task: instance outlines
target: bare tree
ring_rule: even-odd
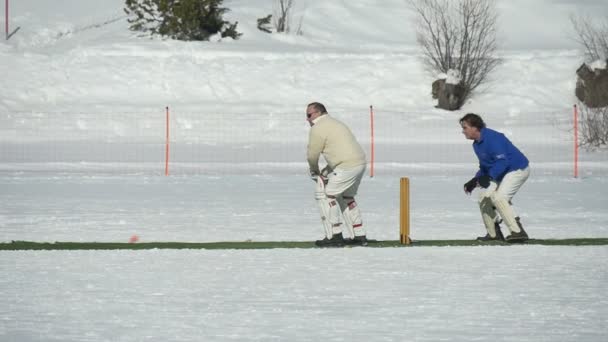
[[[596,70],[585,62],[577,71],[578,78],[575,93],[579,99],[583,99],[583,103],[579,103],[580,113],[580,143],[585,146],[592,147],[608,146],[608,108],[606,104],[608,100],[608,72],[605,68]],[[608,18],[600,23],[594,22],[589,16],[571,15],[570,19],[577,36],[577,41],[581,48],[586,62],[604,61],[604,66],[608,58]]]
[[[574,15],[574,14],[569,17],[576,34],[576,39],[582,49],[586,60],[590,62],[595,60],[608,58],[608,18],[604,21],[600,23],[594,22],[590,17],[581,15]]]
[[[608,107],[598,108],[588,108],[586,105],[579,103],[580,115],[579,121],[580,123],[580,142],[581,146],[594,147],[608,146]]]
[[[490,73],[500,64],[500,60],[495,56],[497,51],[496,32],[497,16],[493,1],[483,0],[408,0],[417,18],[416,26],[417,30],[417,42],[423,51],[423,62],[428,71],[436,75],[440,73],[446,73],[451,69],[459,71],[464,88],[464,92],[461,100],[463,102],[472,95],[473,91],[485,81]]]
[[[275,8],[273,18],[274,16],[274,26],[277,32],[282,32],[289,33],[291,28],[291,11],[294,5],[295,0],[276,0]]]

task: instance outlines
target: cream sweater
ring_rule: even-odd
[[[343,123],[326,114],[314,120],[309,135],[309,141],[307,151],[307,159],[309,164],[310,172],[316,174],[320,174],[320,170],[318,164],[321,153],[332,170],[339,166],[348,168],[366,164],[366,159],[364,151],[348,127]]]

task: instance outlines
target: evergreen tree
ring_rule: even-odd
[[[153,35],[158,34],[180,40],[208,40],[210,36],[220,33],[222,37],[230,37],[237,40],[241,35],[236,29],[238,22],[233,23],[223,20],[223,16],[229,9],[221,7],[223,0],[125,0],[125,12],[134,17],[127,20],[131,23],[130,30],[149,32]]]
[[[158,33],[157,29],[162,21],[161,17],[162,15],[158,9],[158,1],[152,0],[126,0],[124,10],[127,15],[132,16],[126,20],[131,24],[130,29],[134,31],[149,32],[152,34]]]
[[[262,31],[268,33],[272,33],[272,28],[271,30],[270,23],[272,18],[272,14],[270,14],[267,16],[262,18],[258,18],[257,21],[257,28]]]

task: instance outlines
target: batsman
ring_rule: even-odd
[[[306,112],[307,120],[311,126],[307,151],[307,158],[311,177],[316,183],[315,196],[320,212],[325,232],[325,238],[316,241],[316,245],[320,247],[341,247],[345,245],[353,245],[366,246],[368,242],[361,218],[361,213],[355,200],[360,183],[365,171],[366,165],[365,153],[350,130],[345,124],[329,115],[324,105],[318,102],[308,104]],[[319,161],[322,154],[327,164],[321,171]],[[344,227],[348,236],[344,239],[343,232]]]

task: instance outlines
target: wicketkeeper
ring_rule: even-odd
[[[470,113],[460,119],[460,123],[463,133],[467,139],[474,140],[473,148],[479,160],[479,169],[474,177],[464,185],[464,190],[468,195],[478,186],[484,189],[479,195],[479,205],[483,221],[487,231],[486,236],[476,238],[481,241],[504,240],[508,242],[521,242],[527,240],[528,236],[524,229],[511,204],[511,200],[528,178],[530,173],[529,162],[525,155],[503,134],[488,128],[480,116]],[[500,221],[497,212],[511,233],[505,240],[500,229]]]

